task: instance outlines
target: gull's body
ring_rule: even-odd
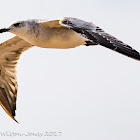
[[[46,21],[38,20],[29,20],[17,22],[13,24],[9,27],[2,29],[0,29],[0,33],[8,31],[15,34],[16,36],[9,40],[1,44],[0,45],[0,104],[8,114],[8,115],[14,119],[16,107],[17,86],[16,71],[16,65],[21,53],[33,46],[37,46],[45,48],[57,48],[62,49],[73,48],[80,45],[101,45],[118,52],[128,56],[135,59],[140,60],[140,53],[133,49],[128,45],[108,34],[103,30],[92,23],[87,22],[74,18],[64,18],[59,20]]]
[[[53,21],[48,21],[44,23],[39,24],[40,22],[41,21],[36,21],[38,24],[33,24],[29,25],[30,27],[28,31],[24,32],[17,33],[19,37],[23,38],[25,40],[31,44],[35,44],[33,45],[41,47],[46,48],[63,48],[61,49],[72,48],[80,45],[84,45],[86,40],[87,41],[89,40],[85,38],[78,34],[74,31],[68,28],[61,25],[59,25],[59,20],[55,20]],[[51,26],[52,22],[55,23],[53,26]]]

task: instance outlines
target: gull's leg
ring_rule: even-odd
[[[88,46],[93,45],[97,45],[99,44],[91,41],[84,41],[87,43],[84,45]]]

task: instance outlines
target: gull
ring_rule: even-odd
[[[140,53],[128,45],[111,35],[107,33],[102,29],[91,22],[87,22],[76,18],[68,17],[63,18],[54,20],[37,20],[35,19],[19,21],[14,23],[6,28],[0,29],[0,33],[6,32],[10,32],[16,35],[16,36],[6,41],[0,45],[0,103],[3,108],[6,112],[12,119],[16,121],[15,116],[16,105],[17,91],[17,86],[16,67],[21,54],[28,49],[34,46],[45,48],[53,48],[64,49],[73,48],[77,46],[84,45],[88,46],[91,45],[100,45],[120,53],[137,60],[140,60]]]

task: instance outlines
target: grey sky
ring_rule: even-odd
[[[18,65],[18,79],[19,87],[18,92],[16,118],[21,124],[16,124],[0,107],[0,138],[1,136],[1,132],[17,132],[27,134],[28,132],[33,133],[58,132],[62,132],[62,136],[52,137],[28,137],[23,136],[19,139],[35,139],[74,140],[83,140],[87,139],[102,140],[133,140],[131,139],[140,140],[140,88],[139,84],[140,74],[140,62],[134,60],[105,48],[100,46],[89,46],[91,47],[81,46],[76,48],[64,50],[50,49],[43,49],[36,47],[24,53]],[[1,2],[0,14],[1,13],[0,28],[7,26],[11,23],[18,20],[34,18],[41,19],[50,19],[68,16],[75,17],[92,22],[99,26],[109,33],[115,36],[139,51],[140,51],[139,39],[140,25],[139,15],[140,11],[139,7],[140,3],[138,0],[130,1],[123,1],[119,0],[114,2],[110,0],[85,0],[87,1],[73,0],[69,1],[63,0],[29,0],[20,1],[16,0],[11,1],[5,0]],[[11,33],[0,34],[1,43],[14,35],[10,34]],[[14,136],[12,137],[2,137],[2,139],[8,140],[12,138],[16,140],[20,137]]]

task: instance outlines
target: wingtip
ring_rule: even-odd
[[[0,101],[0,104],[5,111],[15,122],[19,124],[19,123],[14,117],[13,115],[12,117],[12,115],[4,106]]]
[[[10,116],[16,123],[20,124],[12,115],[12,117]]]

